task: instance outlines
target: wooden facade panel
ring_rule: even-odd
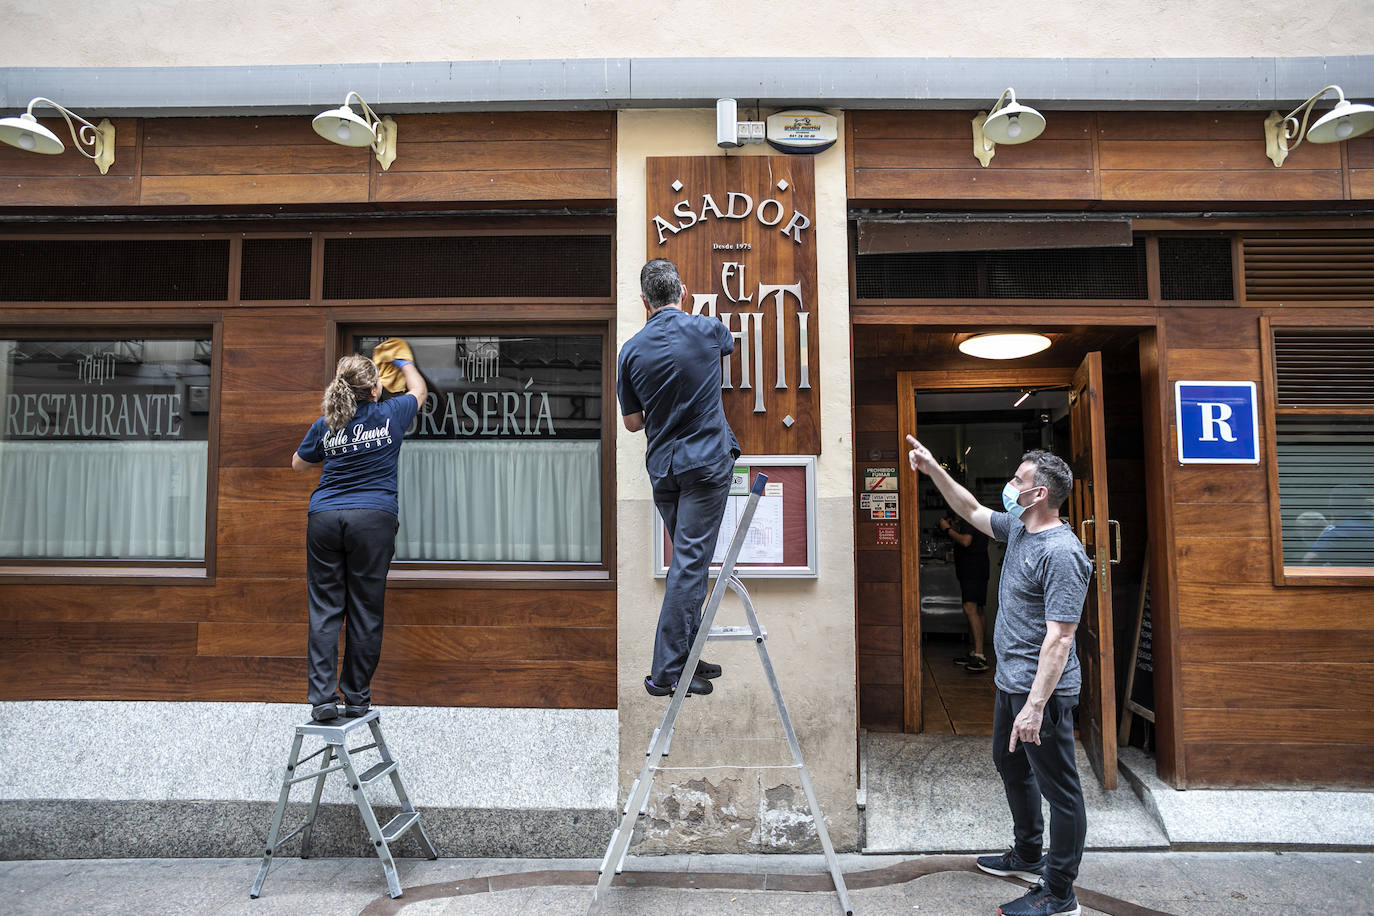
[[[306,667],[305,658],[84,654],[60,655],[20,652],[6,658],[11,677],[5,686],[5,700],[57,699],[276,702],[296,697],[305,703]],[[564,676],[551,678],[547,661],[438,664],[388,659],[385,654],[372,681],[373,701],[382,705],[402,702],[415,705],[562,708],[615,708],[615,665],[613,661],[564,661],[559,667]]]
[[[47,586],[0,584],[0,620],[51,622],[57,621],[166,623],[209,619],[217,591],[210,585],[156,585],[156,601],[149,600],[150,587],[142,584],[119,585],[105,584],[64,584]]]
[[[579,111],[532,111],[504,113],[463,113],[395,116],[401,144],[478,142],[487,141],[547,141],[608,140],[614,137],[615,112]]]
[[[1247,170],[1276,172],[1266,154],[1262,135],[1257,138],[1253,136],[1232,140],[1102,140],[1099,144],[1099,163],[1103,170],[1142,170],[1165,171],[1191,170],[1214,171],[1221,170],[1242,171]],[[1284,170],[1341,169],[1341,153],[1336,144],[1304,144],[1298,152],[1305,153],[1300,163],[1295,153],[1285,163]]]
[[[972,159],[972,120],[977,111],[942,110],[938,111],[886,110],[857,110],[848,112],[847,121],[857,144],[859,140],[880,139],[899,139],[964,140],[968,157]],[[1036,142],[1072,139],[1091,139],[1096,114],[1087,112],[1056,111],[1047,119],[1045,129]]]
[[[327,203],[362,203],[368,200],[368,175],[364,172],[344,174],[298,174],[207,176],[143,176],[138,203],[145,205],[191,205],[204,206]]]
[[[1290,663],[1302,662],[1367,663],[1374,658],[1374,621],[1366,629],[1286,630],[1279,635],[1268,629],[1241,627],[1186,628],[1181,632],[1179,644],[1180,659],[1186,663],[1257,662]]]
[[[486,588],[442,589],[389,587],[387,598],[387,621],[389,625],[548,627],[588,627],[615,628],[617,624],[616,590],[608,586],[597,589],[560,589],[555,586],[542,588]]]
[[[885,651],[875,651],[895,646],[899,651],[902,643],[902,634],[900,626],[873,626],[859,625],[858,630],[858,643],[861,651],[871,654],[889,654]]]
[[[216,575],[218,579],[281,578],[304,578],[306,571],[306,553],[303,541],[292,550],[268,545],[218,545],[216,553]],[[299,502],[299,511],[304,517],[308,496]]]
[[[219,464],[221,468],[242,467],[278,468],[289,467],[292,451],[302,440],[310,425],[319,416],[320,390],[284,391],[265,398],[261,389],[236,391],[225,390],[221,396],[221,426]]]
[[[1170,348],[1168,355],[1168,380],[1226,380],[1259,381],[1261,377],[1259,350],[1239,349],[1222,350],[1207,348],[1192,349]]]
[[[901,591],[899,583],[860,583],[857,587],[857,606],[858,624],[863,625],[900,626],[901,618]],[[869,652],[890,651],[896,653],[900,653],[900,645],[887,647],[865,647],[860,650]]]
[[[859,659],[860,687],[871,685],[895,685],[899,687],[903,684],[903,659],[901,654],[880,655],[861,653]]]
[[[1349,709],[1374,695],[1374,663],[1286,662],[1242,663],[1194,661],[1182,668],[1182,701],[1185,707],[1221,707],[1261,710],[1296,709]]]
[[[1232,201],[1341,200],[1345,197],[1343,174],[1339,169],[1320,171],[1301,171],[1272,168],[1268,171],[1206,170],[1176,171],[1118,170],[1101,172],[1101,199],[1105,201]]]
[[[1353,169],[1374,169],[1374,135],[1366,135],[1350,139],[1341,144],[1345,148],[1348,164]]]
[[[1234,502],[1215,503],[1174,503],[1174,526],[1177,534],[1186,537],[1205,537],[1267,539],[1270,533],[1268,503]]]
[[[0,177],[0,195],[6,206],[132,206],[140,203],[138,180],[131,176],[100,175],[92,164],[92,176],[62,178],[40,177],[15,179]]]
[[[1245,111],[1226,112],[1206,111],[1101,111],[1096,114],[1097,134],[1101,140],[1207,141],[1233,141],[1248,140],[1257,143],[1263,151],[1264,134],[1263,129],[1264,113]]]
[[[1179,623],[1181,627],[1211,628],[1233,626],[1274,631],[1269,638],[1281,641],[1286,630],[1362,628],[1366,621],[1356,609],[1364,607],[1368,600],[1368,590],[1317,588],[1278,588],[1265,584],[1268,578],[1241,585],[1223,584],[1207,582],[1182,582],[1178,585]]]
[[[866,169],[854,171],[854,197],[860,199],[925,199],[929,200],[976,199],[1059,200],[1070,199],[1090,199],[1095,195],[1092,170],[1041,170],[975,169]]]
[[[1328,744],[1374,744],[1374,709],[1270,709],[1259,712],[1252,709],[1192,708],[1185,707],[1183,711],[1183,736],[1185,742],[1204,743],[1240,743],[1253,742],[1315,745]],[[1357,698],[1350,697],[1352,703],[1358,702]]]
[[[297,505],[304,516],[307,501],[318,480],[316,474],[293,471],[287,464],[292,443],[287,443],[287,458],[279,468],[222,468],[219,475],[219,499],[225,499],[292,503]]]
[[[241,349],[237,348],[224,348],[222,352],[222,388],[227,391],[246,390],[263,392],[306,391],[321,395],[323,388],[319,383],[320,367],[324,358],[323,346],[305,348],[283,347]]]
[[[450,141],[423,143],[408,142],[387,173],[394,174],[409,172],[577,169],[606,169],[614,167],[615,154],[609,139],[564,140],[554,144],[543,140],[519,141],[456,142]]]
[[[1314,749],[1311,745],[1264,742],[1256,743],[1227,743],[1211,742],[1187,744],[1184,751],[1189,785],[1195,787],[1265,786],[1324,787],[1374,786],[1374,758],[1368,746],[1352,744],[1329,744]],[[1320,766],[1314,766],[1314,759],[1320,759]]]
[[[1368,200],[1374,198],[1374,169],[1353,169],[1350,173],[1350,191],[1352,199],[1361,200]]]
[[[333,147],[342,150],[350,149],[326,141],[314,132],[311,115],[282,117],[149,118],[141,121],[145,149],[188,147],[247,147],[306,146]]]
[[[272,309],[237,310],[226,316],[223,326],[223,345],[226,351],[259,348],[287,348],[295,350],[322,348],[326,333],[325,317],[322,313],[302,308],[276,308]],[[317,376],[318,388],[322,391],[328,380]],[[316,371],[323,374],[323,359]]]
[[[0,620],[0,659],[16,653],[50,653],[56,655],[89,653],[126,654],[190,655],[195,653],[197,624],[193,622],[175,622]]]
[[[543,170],[502,170],[411,172],[402,173],[382,172],[377,175],[373,200],[380,202],[483,200],[609,200],[615,197],[612,169],[548,169]]]
[[[858,406],[853,410],[853,422],[855,431],[896,431],[898,424],[896,404],[890,402],[885,404]],[[869,462],[874,465],[881,462]]]
[[[869,583],[880,582],[892,583],[901,581],[900,552],[886,551],[859,551],[856,556],[856,575],[857,581]]]
[[[226,546],[256,545],[261,546],[276,546],[285,549],[299,549],[304,544],[307,516],[303,505],[282,504],[222,497],[219,502],[217,521],[217,543]]]
[[[859,688],[859,705],[862,712],[864,727],[870,730],[900,732],[903,728],[903,688],[899,685],[875,685],[861,684]]]
[[[171,176],[341,174],[351,173],[366,176],[368,169],[366,152],[324,141],[310,133],[314,141],[307,145],[239,146],[149,146],[144,150],[142,174],[146,176]]]
[[[1259,316],[1243,310],[1219,308],[1188,308],[1169,309],[1162,316],[1171,348],[1168,355],[1171,361],[1173,345],[1182,345],[1192,351],[1213,349],[1234,350],[1260,350]]]
[[[293,623],[305,620],[307,604],[307,592],[305,579],[272,579],[261,575],[257,578],[230,579],[216,584],[211,607],[202,619],[210,622],[251,621]],[[285,548],[277,547],[283,554],[298,553],[304,555],[304,519],[302,514],[300,539],[295,546]]]
[[[1184,583],[1244,584],[1267,581],[1271,572],[1271,556],[1269,540],[1264,538],[1201,537],[1176,537],[1177,566],[1176,571],[1177,582]]]
[[[859,139],[855,141],[852,160],[856,169],[982,169],[972,153],[971,134],[960,139]],[[1089,138],[1057,140],[1040,138],[1033,143],[1015,147],[999,146],[988,169],[1090,169],[1093,163],[1092,144]]]
[[[388,623],[384,633],[384,657],[392,661],[454,662],[596,660],[615,656],[615,627],[489,627],[407,626]],[[308,626],[303,622],[266,624],[200,623],[196,650],[200,655],[243,656],[306,657]]]
[[[1245,465],[1190,465],[1173,468],[1173,498],[1176,503],[1228,503],[1253,501],[1267,492],[1265,472],[1261,467]],[[1177,457],[1177,443],[1172,427],[1167,440],[1168,456],[1171,460]]]

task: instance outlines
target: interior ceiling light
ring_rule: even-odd
[[[36,104],[43,103],[57,110],[65,120],[79,152],[94,161],[102,174],[106,174],[114,161],[115,128],[107,118],[95,125],[49,99],[38,97],[31,100],[24,114],[17,117],[0,118],[0,141],[20,149],[43,154],[54,155],[62,153],[66,147],[57,135],[37,121],[31,112]],[[80,127],[73,123],[73,119],[80,123]]]
[[[1017,359],[1040,352],[1048,348],[1051,343],[1050,339],[1042,334],[1022,332],[1009,333],[1000,332],[977,335],[966,339],[958,344],[959,351],[967,355],[985,359]]]
[[[1266,153],[1276,167],[1281,167],[1289,152],[1306,139],[1314,143],[1326,143],[1339,142],[1362,134],[1374,128],[1374,106],[1360,103],[1352,103],[1345,99],[1342,89],[1335,84],[1324,88],[1285,116],[1280,116],[1277,111],[1272,111],[1265,121]],[[1316,120],[1309,129],[1307,123],[1315,104],[1331,91],[1335,91],[1338,99],[1335,106]],[[1300,123],[1297,117],[1299,113],[1303,115]]]
[[[1009,87],[998,99],[989,112],[981,112],[972,119],[972,126],[975,157],[985,169],[995,154],[995,146],[1000,143],[1010,145],[1025,143],[1035,139],[1044,131],[1046,124],[1045,118],[1033,108],[1017,103],[1013,89]]]
[[[381,119],[356,92],[350,91],[346,97],[343,106],[323,112],[313,118],[312,127],[318,135],[332,142],[348,147],[372,147],[383,170],[387,170],[395,159],[397,131],[395,122],[390,116]],[[349,100],[356,100],[362,110],[362,116],[350,109]]]
[[[1026,390],[1021,392],[1017,400],[1013,403],[1013,407],[1018,407],[1031,397],[1035,393],[1031,390]]]

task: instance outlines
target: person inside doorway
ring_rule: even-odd
[[[377,347],[373,355],[390,354],[383,362],[400,370],[393,378],[405,387],[405,394],[378,402],[384,388],[377,364],[367,357],[355,354],[341,358],[322,399],[322,416],[315,420],[290,460],[293,470],[306,471],[322,465],[320,480],[310,499],[306,536],[308,619],[308,698],[315,721],[332,721],[341,715],[335,685],[340,629],[346,624],[343,665],[337,679],[347,718],[365,715],[370,706],[370,680],[380,659],[386,581],[398,529],[397,468],[404,433],[427,397],[427,387],[405,342],[393,337]]]
[[[622,347],[618,363],[618,394],[624,426],[631,432],[645,431],[647,439],[646,464],[655,503],[673,545],[659,618],[650,674],[644,678],[644,688],[653,697],[673,694],[699,629],[701,608],[707,593],[709,566],[719,534],[739,446],[726,418],[721,396],[722,356],[733,353],[734,339],[722,321],[686,312],[687,292],[672,261],[654,258],[641,270],[641,298],[649,313],[645,326]],[[690,676],[690,693],[711,694],[711,680],[721,675],[721,667],[701,660]]]
[[[984,649],[984,622],[983,609],[986,605],[987,589],[990,572],[987,535],[958,517],[953,515],[940,518],[939,527],[952,541],[956,577],[960,587],[962,608],[970,626],[972,649],[968,654],[954,658],[954,663],[975,674],[986,672],[989,668]]]
[[[1073,643],[1092,574],[1092,564],[1072,530],[1058,515],[1072,488],[1072,473],[1063,459],[1043,450],[1028,451],[1004,488],[1002,513],[979,504],[913,436],[908,436],[910,468],[930,476],[953,511],[979,531],[1007,544],[999,582],[999,609],[994,632],[996,703],[994,711],[993,759],[1004,786],[1013,821],[1014,841],[1006,853],[977,858],[979,869],[996,875],[1012,875],[1040,882],[1025,895],[998,908],[1001,916],[1019,916],[1081,913],[1073,888],[1083,853],[1086,830],[1086,812],[1075,758],[1073,720],[1082,678]],[[1043,854],[1042,796],[1051,808],[1048,855]]]

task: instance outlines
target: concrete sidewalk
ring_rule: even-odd
[[[283,859],[275,864],[257,901],[248,897],[259,859],[159,859],[0,861],[1,909],[8,914],[242,913],[263,916],[310,914],[581,914],[589,907],[597,862],[585,859],[399,859],[404,897],[388,898],[380,864],[374,859]],[[1374,856],[1366,853],[1224,852],[1098,852],[1086,854],[1076,890],[1085,913],[1116,916],[1331,913],[1373,913]],[[734,913],[806,916],[841,912],[821,856],[632,856],[608,898],[606,912],[616,914]],[[943,916],[995,913],[998,905],[1023,894],[1025,883],[978,873],[970,856],[845,856],[840,857],[856,913]]]

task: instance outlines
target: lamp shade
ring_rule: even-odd
[[[316,116],[312,122],[313,129],[322,137],[332,142],[349,147],[369,147],[376,141],[376,133],[364,118],[354,113],[347,104],[338,108],[325,111]]]
[[[991,333],[974,336],[959,343],[957,348],[964,354],[984,359],[1015,359],[1041,352],[1049,347],[1051,343],[1048,337],[1041,334],[1020,332],[1022,333]]]
[[[26,112],[19,116],[0,119],[0,142],[25,150],[45,154],[53,155],[63,153],[64,145],[58,137]]]
[[[989,115],[982,126],[983,135],[993,143],[1013,145],[1028,142],[1039,136],[1045,128],[1045,118],[1036,110],[1013,101]]]
[[[1342,141],[1357,136],[1374,129],[1374,106],[1360,103],[1352,103],[1343,99],[1311,125],[1305,138],[1314,143],[1329,143]]]

